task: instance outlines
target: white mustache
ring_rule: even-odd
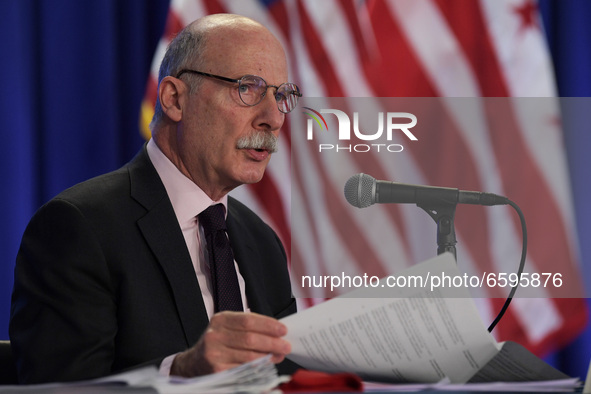
[[[278,149],[278,137],[270,133],[264,132],[256,132],[246,136],[242,137],[238,139],[237,144],[237,149],[262,149],[266,150],[270,153],[275,153]]]

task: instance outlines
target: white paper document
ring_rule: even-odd
[[[269,355],[234,368],[213,374],[195,378],[182,378],[176,377],[166,378],[162,378],[152,386],[161,394],[192,393],[196,392],[219,393],[235,393],[239,392],[244,393],[254,393],[269,392],[280,384],[289,380],[289,377],[278,376],[277,371],[274,365],[271,361],[271,356]]]
[[[292,343],[292,353],[287,357],[306,368],[329,372],[353,371],[365,380],[398,383],[435,383],[446,379],[451,383],[465,383],[480,372],[481,381],[496,381],[507,375],[506,365],[520,377],[512,379],[525,381],[568,378],[516,344],[510,345],[501,353],[502,345],[498,344],[483,324],[467,288],[436,288],[416,286],[412,288],[394,289],[384,284],[370,289],[362,288],[280,320],[289,327],[286,339]],[[400,274],[408,277],[461,276],[454,259],[450,254],[444,254],[412,267]],[[542,374],[536,374],[525,366],[533,360],[525,359],[524,352],[550,369]],[[557,373],[549,378],[549,370]],[[515,357],[516,347],[520,357]],[[498,362],[489,364],[493,359]]]
[[[140,393],[167,394],[194,393],[198,392],[214,394],[227,393],[256,393],[269,392],[282,383],[288,381],[289,377],[279,376],[270,355],[225,371],[195,378],[168,377],[160,375],[155,367],[147,367],[98,379],[67,383],[58,383],[39,385],[0,386],[0,393],[89,393],[129,392]]]
[[[508,382],[469,383],[463,384],[451,384],[447,381],[444,381],[432,384],[425,383],[413,384],[396,384],[366,383],[364,386],[364,392],[406,392],[429,391],[446,391],[459,392],[463,391],[472,392],[532,392],[540,393],[545,392],[571,392],[580,386],[580,381],[575,378],[540,381]]]

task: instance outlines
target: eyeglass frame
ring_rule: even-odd
[[[278,86],[268,84],[262,77],[250,74],[244,75],[238,79],[235,79],[218,75],[190,69],[182,69],[177,73],[176,78],[178,79],[182,74],[187,73],[192,73],[200,75],[217,79],[226,82],[237,83],[239,88],[240,87],[242,80],[247,77],[254,77],[259,78],[266,84],[266,88],[263,94],[262,93],[259,100],[254,104],[249,104],[245,102],[239,90],[239,95],[240,99],[245,105],[250,106],[255,106],[259,104],[267,94],[267,91],[269,87],[275,88],[275,92],[274,96],[275,98],[280,87],[288,83],[294,85],[297,89],[297,91],[293,91],[289,94],[292,94],[299,98],[302,97],[302,93],[300,91],[298,86],[294,83],[289,82],[283,83]],[[296,100],[296,104],[290,111],[286,112],[282,111],[278,103],[278,108],[280,112],[286,114],[292,111],[298,105]]]

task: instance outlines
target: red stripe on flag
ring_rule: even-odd
[[[262,202],[262,206],[274,223],[274,227],[285,246],[287,254],[291,255],[291,234],[285,215],[285,210],[283,201],[275,183],[271,176],[270,177],[267,172],[258,183],[248,185],[256,196],[258,200]]]
[[[331,65],[332,61],[327,54],[312,22],[311,21],[301,0],[298,0],[297,4],[300,16],[301,30],[304,34],[304,38],[308,51],[310,59],[314,65],[318,73],[322,78],[328,97],[343,97],[344,93],[340,86],[340,83]]]
[[[506,81],[502,72],[485,23],[479,1],[469,0],[456,0],[452,1],[436,0],[440,11],[446,18],[450,29],[455,33],[455,37],[463,49],[463,53],[468,59],[472,67],[472,71],[477,75],[481,92],[484,97],[509,97]],[[470,15],[469,19],[465,15]]]
[[[203,0],[204,5],[207,11],[207,15],[208,14],[228,13],[224,6],[222,6],[218,0]]]
[[[523,344],[529,343],[528,349],[538,355],[544,355],[568,345],[581,333],[581,329],[587,326],[588,320],[587,306],[584,298],[564,298],[560,299],[553,299],[557,309],[560,311],[564,319],[562,324],[550,334],[545,336],[540,342],[532,343],[531,340],[520,342]]]
[[[301,283],[300,279],[306,275],[311,275],[311,273],[307,271],[303,264],[291,264],[290,269],[290,276],[292,280],[292,283]],[[308,308],[314,305],[314,300],[311,298],[316,298],[312,293],[312,288],[308,287],[301,287],[301,286],[297,288],[302,292],[295,295],[302,300],[303,297],[303,301]],[[304,261],[297,247],[292,248],[292,255],[287,257],[292,260],[290,261],[303,262]]]
[[[167,16],[167,20],[165,25],[165,29],[163,37],[168,43],[176,36],[178,32],[184,28],[184,24],[180,18],[174,10],[170,8]]]
[[[302,245],[297,239],[297,235],[292,232],[292,238],[297,241],[292,243],[292,249],[291,262],[292,272],[296,274],[294,282],[299,283],[302,275],[313,275],[317,272],[310,272],[306,267],[310,264],[319,272],[322,277],[328,274],[326,269],[326,265],[321,261],[322,239],[321,235],[318,231],[317,226],[312,225],[306,230],[311,233],[310,237],[313,243],[312,245]],[[309,196],[306,193],[306,188],[302,178],[308,175],[302,174],[297,165],[292,168],[292,184],[297,186],[301,193],[301,198],[306,200]],[[313,223],[314,214],[311,209],[311,204],[303,203],[303,212],[297,212],[297,214],[306,219],[306,223]],[[312,250],[317,260],[312,262],[308,261],[304,261],[299,249]],[[310,291],[310,289],[302,289],[305,291]]]
[[[372,89],[378,97],[433,97],[437,96],[436,92],[424,77],[421,65],[417,58],[413,49],[408,43],[399,28],[397,22],[392,17],[386,1],[372,1],[368,6],[371,11],[370,17],[381,56],[380,61],[371,66],[364,64],[366,71],[366,79],[371,82]]]
[[[291,48],[291,19],[288,14],[284,1],[276,1],[270,5],[268,11],[275,21],[277,25],[281,31],[283,36],[287,41],[288,44]]]
[[[157,80],[151,75],[149,75],[146,84],[144,100],[146,100],[153,106],[155,106],[157,95]]]
[[[355,42],[355,47],[358,53],[358,58],[362,60],[365,59],[369,59],[369,53],[366,47],[363,39],[363,35],[359,24],[358,19],[359,10],[355,7],[355,3],[351,1],[341,1],[341,8],[343,9],[346,20],[353,38]]]
[[[276,25],[278,26],[285,40],[285,47],[286,55],[293,53],[292,49],[291,30],[291,19],[288,14],[286,7],[283,1],[275,1],[268,9],[269,13],[274,20]],[[289,124],[289,115],[286,115],[285,121],[280,133],[280,137],[284,140],[288,149],[291,150],[291,136]],[[289,74],[290,81],[293,81],[294,76]]]

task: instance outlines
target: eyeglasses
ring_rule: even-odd
[[[238,90],[241,101],[248,106],[254,106],[260,103],[267,93],[268,88],[275,88],[275,92],[274,96],[279,110],[283,113],[289,113],[296,107],[298,100],[302,95],[297,85],[293,83],[284,83],[278,86],[267,84],[263,78],[253,75],[245,75],[238,79],[234,79],[189,69],[183,69],[177,74],[176,78],[180,78],[183,73],[193,73],[208,77],[215,78],[224,81],[234,83],[238,83]]]

